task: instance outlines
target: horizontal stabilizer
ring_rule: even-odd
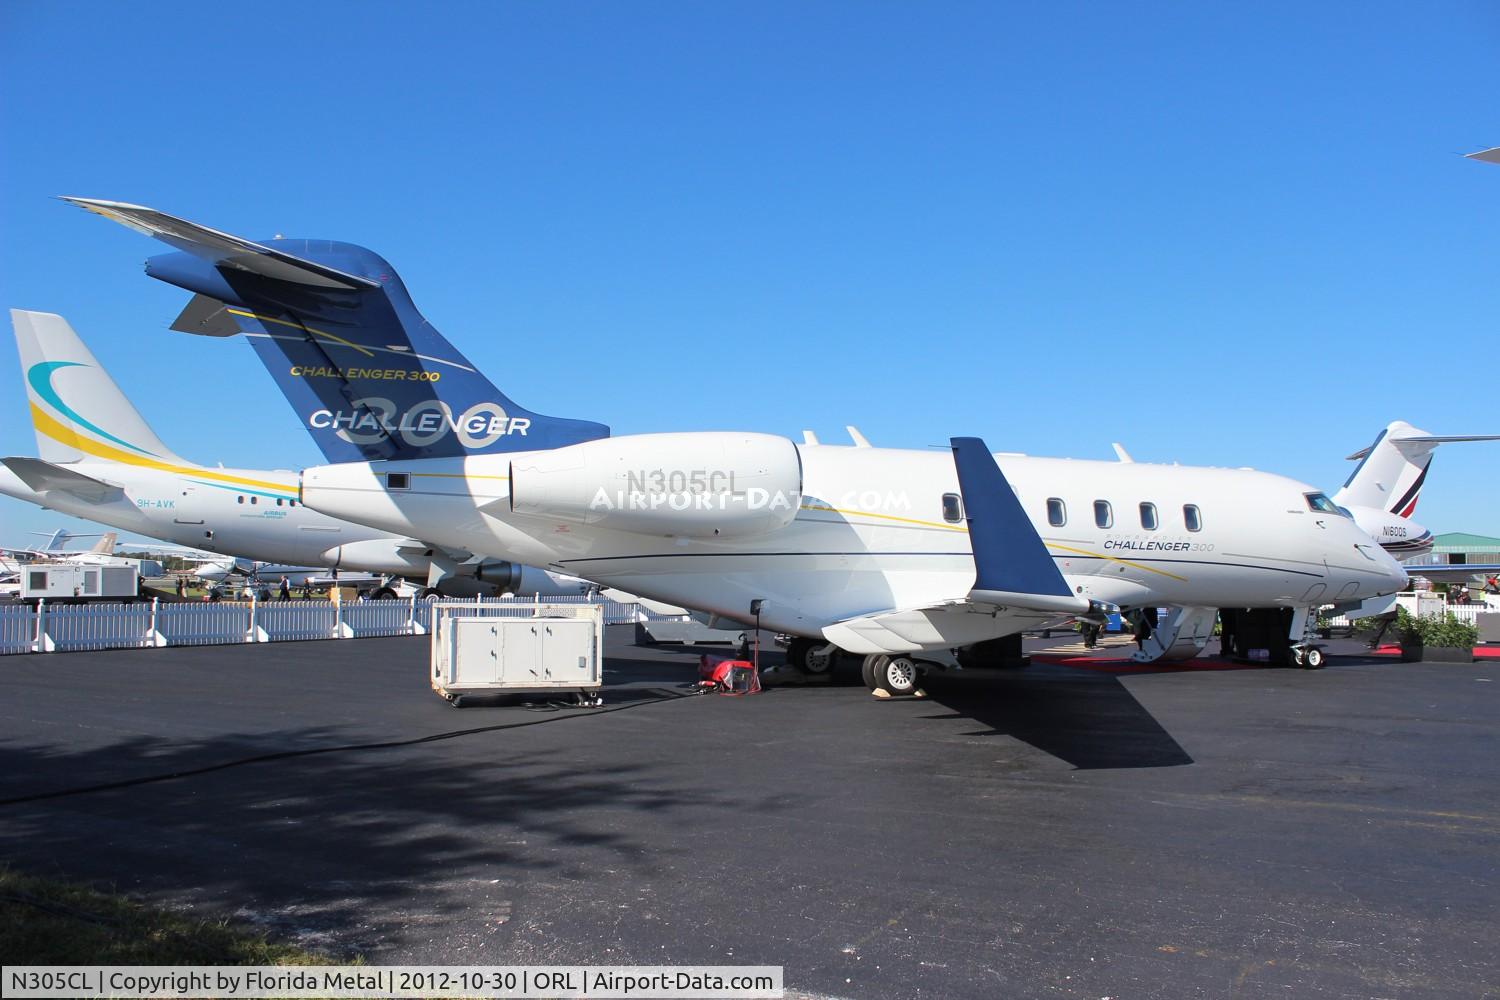
[[[1406,445],[1410,447],[1434,445],[1448,443],[1500,440],[1500,435],[1444,435],[1412,434],[1414,435],[1393,436],[1386,439],[1397,446]],[[1371,447],[1367,447],[1347,456],[1347,460],[1356,461],[1364,458],[1371,452]]]
[[[244,326],[224,302],[202,294],[196,294],[169,327],[172,331],[215,337],[230,337],[246,331]]]
[[[55,464],[39,459],[24,457],[6,457],[0,461],[30,488],[38,493],[53,491],[66,492],[89,502],[100,503],[122,498],[125,494],[122,488]]]
[[[976,570],[976,579],[969,598],[976,603],[1006,607],[1021,607],[1063,613],[1082,613],[1090,610],[1090,601],[1073,593],[988,448],[980,438],[951,438],[951,442]]]
[[[321,288],[351,290],[380,287],[378,282],[299,257],[142,206],[110,201],[63,196],[63,200],[159,240],[171,246],[222,267],[242,270],[280,281]]]

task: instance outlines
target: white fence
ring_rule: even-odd
[[[1426,599],[1425,595],[1410,593],[1396,594],[1396,604],[1392,607],[1404,607],[1410,614],[1451,614],[1460,621],[1474,626],[1477,614],[1500,612],[1500,604],[1448,604],[1439,599]],[[1328,619],[1330,626],[1337,628],[1346,627],[1357,624],[1340,614]],[[1489,601],[1495,601],[1494,596],[1489,594]]]
[[[431,625],[432,604],[414,599],[349,602],[303,601],[230,603],[185,602],[91,603],[72,605],[0,604],[0,654],[370,637],[429,634]],[[628,623],[650,616],[636,605],[575,596],[548,598],[547,604],[603,604],[606,624]],[[504,617],[531,617],[536,603],[527,598],[490,598],[467,602],[443,601],[446,607],[462,604]]]

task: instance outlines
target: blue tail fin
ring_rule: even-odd
[[[175,330],[217,336],[245,333],[329,462],[429,457],[550,449],[608,436],[610,428],[594,422],[545,416],[522,408],[501,392],[420,315],[395,270],[380,256],[359,246],[323,240],[278,239],[259,245],[139,206],[79,199],[65,199],[177,247],[179,251],[148,259],[148,275],[197,293],[172,326]]]

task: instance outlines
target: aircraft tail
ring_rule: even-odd
[[[65,529],[58,529],[50,533],[40,532],[32,532],[36,534],[43,534],[47,536],[47,542],[40,547],[40,551],[64,551],[69,541],[73,536]]]
[[[48,462],[66,463],[88,458],[123,460],[139,465],[142,459],[181,462],[158,438],[64,318],[56,314],[13,309],[11,313],[39,455]]]
[[[178,251],[148,259],[146,274],[195,293],[171,329],[208,336],[246,335],[329,462],[436,457],[549,449],[609,436],[609,428],[593,422],[545,416],[517,405],[483,375],[420,315],[396,272],[382,257],[362,247],[324,240],[280,239],[257,244],[140,206],[87,199],[63,199],[167,243]]]
[[[117,532],[106,532],[100,536],[99,540],[93,545],[89,551],[95,554],[112,555],[116,547],[117,539]]]
[[[1343,487],[1332,499],[1339,505],[1372,507],[1403,517],[1411,517],[1428,474],[1434,449],[1443,443],[1490,440],[1500,440],[1500,435],[1462,435],[1454,436],[1432,435],[1403,421],[1394,421],[1381,431],[1372,444],[1348,457],[1360,462]]]

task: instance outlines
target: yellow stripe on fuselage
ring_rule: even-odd
[[[1186,583],[1188,578],[1139,563],[1115,557],[1104,555],[1086,550],[1073,548],[1052,542],[1044,542],[1049,548],[1056,549],[1069,553],[1090,557],[1160,575]]]
[[[806,510],[838,513],[850,516],[874,518],[951,531],[967,531],[967,527],[904,517],[854,510],[848,510],[819,505],[803,504],[801,509]],[[1170,572],[1129,560],[1062,545],[1044,540],[1044,544],[1050,549],[1098,559],[1166,577],[1186,583],[1188,578]]]
[[[30,403],[30,409],[33,423],[37,430],[61,444],[87,454],[123,464],[234,485],[278,491],[293,500],[296,496],[296,487],[292,485],[231,475],[200,467],[179,465],[128,452],[83,436],[42,411],[35,403]]]

